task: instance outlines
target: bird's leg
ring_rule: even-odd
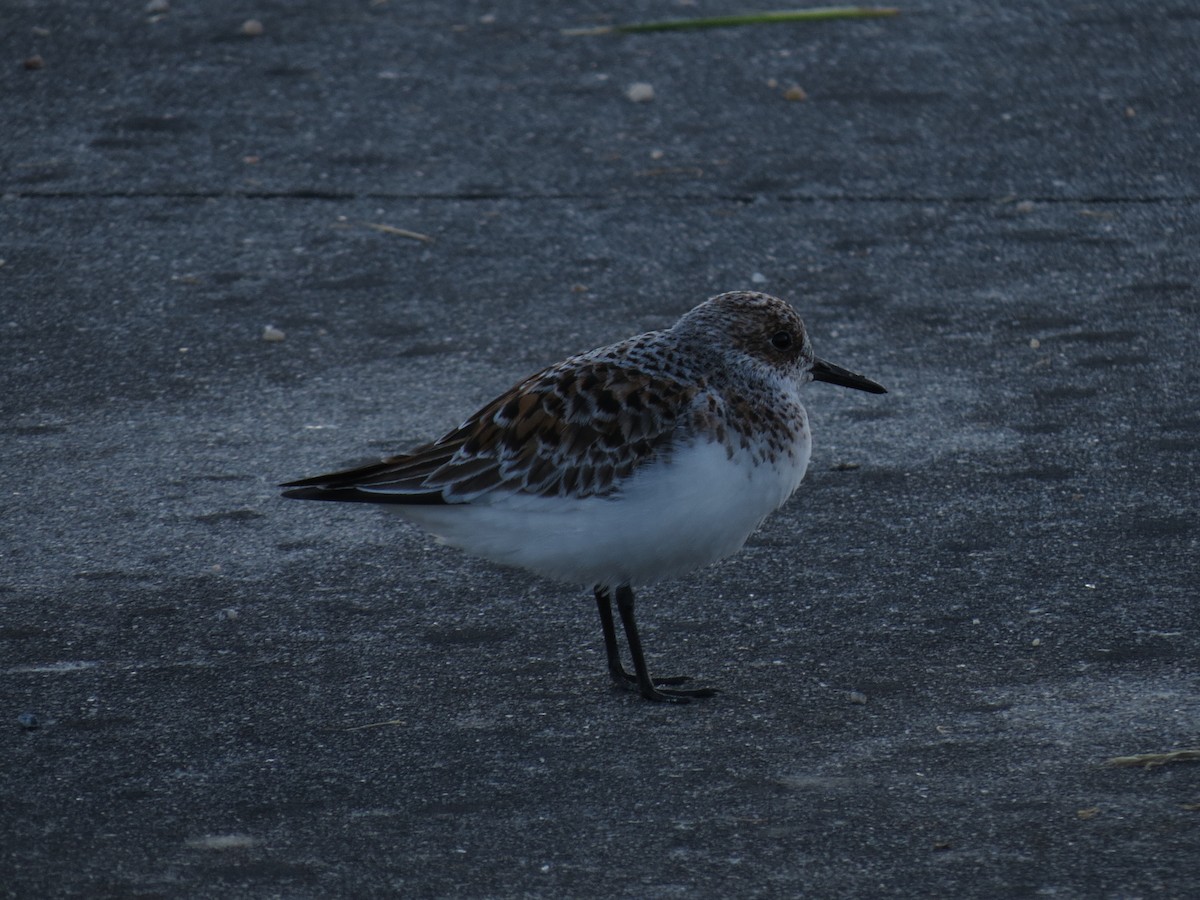
[[[619,686],[626,687],[633,678],[622,666],[616,636],[610,596],[607,588],[597,585],[594,590],[601,621],[610,676]]]
[[[631,690],[638,690],[639,682],[637,676],[624,670],[620,657],[610,596],[608,588],[597,585],[594,590],[602,626],[609,672],[614,682],[620,687]],[[687,676],[654,678],[654,685],[675,685],[682,684],[689,680]]]
[[[626,584],[616,588],[616,597],[618,609],[625,631],[635,669],[637,685],[643,698],[650,700],[683,703],[694,697],[711,697],[717,692],[713,689],[705,688],[680,690],[659,690],[649,674],[634,616],[634,597],[632,589]]]

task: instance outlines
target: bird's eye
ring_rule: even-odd
[[[787,331],[778,331],[770,339],[773,346],[779,350],[786,350],[793,345],[793,337],[791,333]]]

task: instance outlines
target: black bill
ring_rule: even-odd
[[[813,379],[819,381],[878,394],[887,392],[884,387],[866,377],[820,359],[814,359],[812,370]]]

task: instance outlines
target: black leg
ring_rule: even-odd
[[[655,701],[663,701],[683,703],[694,697],[711,697],[717,692],[713,689],[704,688],[681,690],[658,690],[649,674],[636,624],[634,613],[634,597],[632,589],[627,585],[622,585],[616,589],[617,606],[624,628],[636,674],[637,685],[643,698]]]
[[[605,645],[608,669],[611,677],[619,686],[625,687],[634,679],[623,668],[620,657],[611,605],[611,600],[607,588],[597,585],[594,589],[594,594],[598,605]]]
[[[594,590],[604,635],[607,663],[610,675],[617,686],[630,690],[638,690],[639,684],[637,676],[624,670],[620,657],[610,596],[608,589],[598,585]],[[689,680],[688,676],[653,678],[654,685],[679,685]]]

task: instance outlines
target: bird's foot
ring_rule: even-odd
[[[687,703],[693,698],[705,698],[714,696],[718,691],[712,688],[697,688],[673,690],[669,687],[685,684],[692,679],[688,676],[651,677],[651,685],[643,686],[635,674],[623,671],[612,673],[614,682],[618,687],[629,691],[640,692],[644,699],[659,702]]]
[[[652,688],[648,690],[642,690],[641,695],[645,699],[657,702],[687,703],[694,698],[706,698],[715,696],[718,692],[715,688],[700,688],[677,690]]]

